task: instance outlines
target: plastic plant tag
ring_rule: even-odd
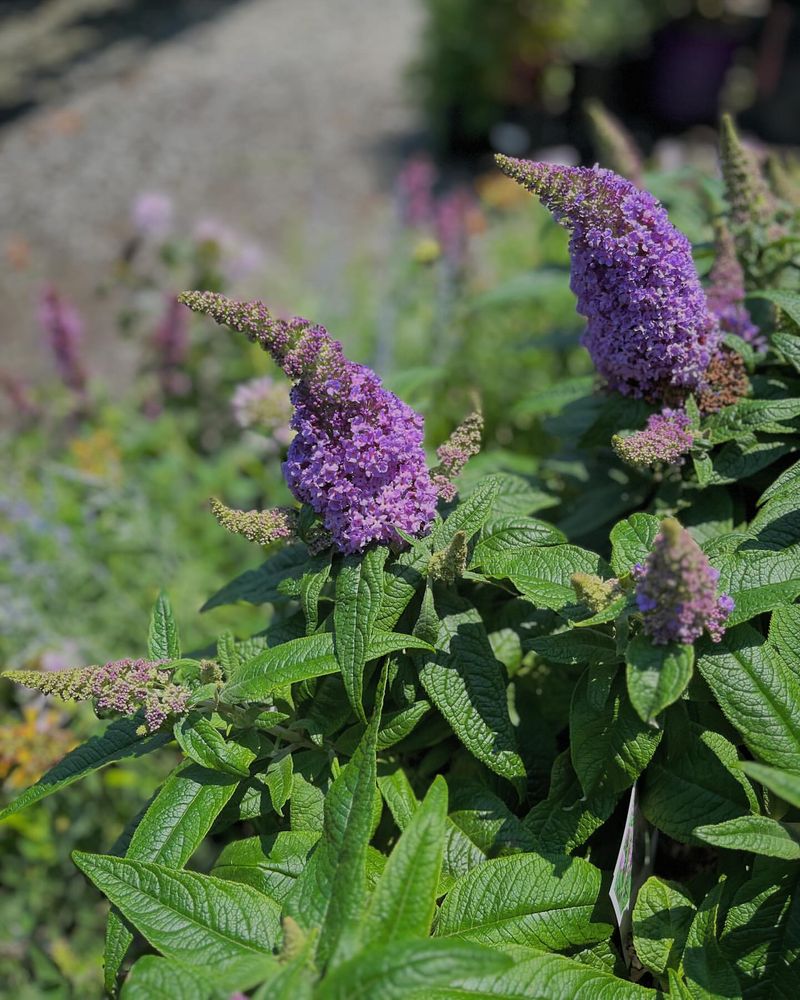
[[[617,920],[626,963],[630,966],[632,953],[628,945],[631,935],[631,916],[637,891],[650,874],[657,833],[650,831],[639,810],[637,783],[632,786],[619,852],[615,863],[609,895]]]

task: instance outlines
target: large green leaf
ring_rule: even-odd
[[[485,552],[482,561],[483,572],[488,576],[499,579],[507,578],[511,580],[523,596],[540,608],[559,610],[576,602],[576,596],[570,582],[572,575],[579,572],[607,576],[607,567],[599,556],[577,546],[557,544],[545,547],[532,547],[520,551],[510,550]]]
[[[90,739],[70,752],[34,785],[27,789],[0,812],[1,820],[56,792],[91,773],[112,763],[125,759],[139,757],[158,749],[172,739],[172,733],[159,733],[143,736],[138,732],[143,724],[143,717],[137,716],[112,722],[103,733]]]
[[[607,970],[557,954],[538,953],[532,948],[526,948],[520,961],[507,971],[481,977],[470,977],[466,972],[451,988],[423,989],[408,995],[404,1000],[660,1000],[662,994],[619,978]]]
[[[677,884],[652,876],[639,888],[632,916],[634,943],[637,956],[643,965],[655,974],[663,975],[668,967],[678,970],[688,931],[695,914],[695,907],[690,896]]]
[[[718,939],[718,915],[724,883],[720,881],[706,896],[693,919],[687,935],[683,959],[688,989],[695,1000],[740,1000],[742,992],[734,967],[723,952]]]
[[[533,946],[554,951],[595,943],[609,937],[613,928],[602,919],[604,915],[600,906],[601,872],[581,858],[552,857],[536,854],[518,854],[486,861],[457,881],[445,898],[439,913],[436,929],[437,936],[452,936],[491,945],[511,943]]]
[[[257,569],[246,571],[225,586],[206,601],[201,610],[206,611],[216,607],[241,601],[245,601],[254,604],[270,603],[287,600],[279,587],[284,580],[290,579],[299,580],[305,572],[309,558],[308,549],[304,544],[288,545],[280,550]]]
[[[565,751],[556,758],[553,765],[548,796],[534,806],[525,818],[524,824],[537,839],[540,850],[545,853],[560,854],[569,854],[582,844],[609,818],[617,802],[617,794],[600,787],[585,795],[572,765],[569,752]]]
[[[242,777],[248,776],[250,766],[256,757],[255,752],[236,740],[227,740],[206,716],[196,713],[190,713],[179,721],[174,728],[176,740],[186,756],[203,767]]]
[[[692,678],[694,658],[693,646],[674,643],[663,645],[655,645],[641,632],[629,644],[626,650],[626,677],[628,693],[631,703],[643,721],[648,722],[653,719],[665,708],[679,699]]]
[[[228,703],[268,701],[274,692],[293,683],[338,672],[339,667],[334,650],[334,639],[332,633],[319,633],[309,636],[304,636],[264,650],[242,666],[232,681],[223,688],[220,698]],[[414,636],[397,633],[385,633],[374,631],[366,655],[367,661],[404,649],[430,649],[429,644]]]
[[[573,665],[596,665],[617,663],[620,659],[615,640],[609,635],[596,629],[588,627],[574,629],[552,635],[537,637],[525,641],[524,648],[532,650],[551,662]]]
[[[618,673],[604,693],[600,675],[590,669],[584,672],[574,690],[570,710],[570,731],[572,764],[586,795],[602,789],[608,792],[620,792],[630,787],[652,758],[660,742],[662,732],[643,722],[631,704],[627,694],[625,677]]]
[[[362,946],[377,947],[409,939],[427,937],[436,907],[436,893],[441,873],[447,814],[447,786],[440,775],[435,779],[422,803],[418,806],[393,850],[363,918],[361,936]]]
[[[610,536],[612,547],[611,564],[615,574],[619,576],[629,573],[635,564],[643,562],[651,550],[660,526],[660,520],[653,515],[645,513],[635,513],[628,518],[617,523],[611,531]]]
[[[157,950],[167,957],[188,965],[215,967],[220,977],[233,967],[240,971],[243,965],[252,969],[251,985],[267,974],[274,964],[271,951],[280,937],[280,910],[277,903],[249,886],[229,882],[193,872],[175,871],[165,865],[76,851],[73,855],[75,863]]]
[[[458,505],[441,526],[433,531],[432,542],[435,550],[443,550],[452,540],[456,533],[462,531],[470,538],[480,530],[491,514],[499,489],[499,481],[493,475],[479,483],[467,499]]]
[[[697,662],[698,669],[713,692],[727,718],[737,727],[751,751],[767,763],[794,771],[800,771],[800,728],[797,724],[796,710],[800,695],[800,679],[759,632],[745,624],[727,632],[718,645],[707,644]]]
[[[383,568],[388,555],[388,548],[378,546],[361,555],[346,556],[337,572],[333,622],[334,649],[350,704],[359,718],[366,722],[362,701],[363,693],[363,677],[370,641],[383,596]]]
[[[377,776],[376,746],[383,692],[380,690],[373,718],[350,761],[334,781],[325,799],[323,829],[321,841],[285,901],[285,910],[306,930],[319,929],[317,956],[321,966],[346,958],[354,943],[356,927],[366,893],[366,861],[368,844],[371,835]]]
[[[121,991],[121,1000],[209,1000],[220,995],[207,971],[202,969],[195,971],[163,958],[145,954],[134,965]]]
[[[170,603],[165,593],[161,592],[158,597],[151,616],[148,639],[148,656],[154,660],[165,660],[178,659],[181,655],[181,649],[178,631]]]
[[[180,767],[165,781],[134,830],[125,854],[128,859],[158,862],[173,868],[183,868],[203,840],[217,816],[232,796],[239,783],[235,777],[204,769],[193,764]],[[134,937],[113,909],[109,916],[106,931],[104,970],[106,990],[112,992],[122,961]]]
[[[737,967],[744,1000],[783,1000],[797,996],[800,985],[800,865],[757,858],[753,867],[752,876],[737,889],[726,913],[723,933],[720,940],[724,956]]]
[[[512,963],[508,956],[468,942],[428,939],[406,941],[374,949],[368,948],[338,967],[332,974],[327,976],[315,992],[315,1000],[406,1000],[418,990],[432,990],[464,976],[500,973]]]
[[[700,842],[694,836],[695,827],[722,822],[757,810],[757,802],[750,786],[737,766],[738,762],[735,748],[720,734],[692,725],[688,738],[680,753],[670,754],[662,747],[648,768],[641,803],[643,813],[652,824],[672,838],[682,842],[695,844]]]
[[[522,516],[512,516],[494,519],[485,525],[480,538],[475,547],[471,562],[471,568],[480,567],[486,561],[490,563],[496,555],[511,552],[518,552],[522,549],[564,543],[566,539],[562,532],[548,523],[534,518]]]
[[[392,631],[415,594],[425,584],[427,568],[430,558],[430,548],[426,539],[411,548],[403,552],[385,568],[384,579],[384,592],[375,628],[385,632]]]
[[[796,808],[800,808],[800,775],[750,761],[743,761],[740,765],[747,775],[756,780],[785,801]]]
[[[468,750],[493,771],[519,784],[525,780],[525,766],[517,750],[516,735],[509,716],[504,669],[495,658],[480,616],[467,600],[449,596],[439,609],[441,620],[436,654],[420,657],[420,679],[428,695]]]
[[[739,850],[780,859],[794,861],[800,860],[800,834],[796,828],[797,824],[790,825],[778,822],[770,817],[757,815],[739,816],[716,824],[704,824],[695,828],[694,836],[700,840],[711,845],[731,850]]]
[[[306,865],[309,853],[319,840],[319,833],[312,831],[294,830],[270,834],[264,834],[233,841],[224,848],[213,867],[212,874],[217,877],[250,885],[282,904]]]

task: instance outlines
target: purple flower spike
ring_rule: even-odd
[[[610,170],[564,166],[498,157],[498,164],[507,174],[536,195],[562,225],[570,229],[571,287],[577,298],[577,309],[588,321],[583,340],[599,372],[613,389],[625,395],[660,400],[679,391],[692,391],[703,386],[706,369],[719,341],[718,323],[708,308],[692,259],[690,242],[670,222],[658,200]]]
[[[191,308],[242,332],[265,349],[295,384],[290,395],[294,410],[291,426],[296,432],[283,467],[288,486],[298,500],[309,504],[322,519],[337,548],[344,553],[358,552],[372,542],[391,544],[401,541],[396,529],[415,536],[424,535],[434,517],[437,495],[426,464],[423,442],[423,418],[382,385],[378,376],[370,369],[346,360],[340,344],[323,328],[299,317],[286,321],[273,318],[261,302],[237,303],[213,293],[184,293],[179,299]]]
[[[744,303],[746,293],[743,269],[737,257],[735,242],[732,233],[724,221],[720,221],[717,226],[716,241],[716,257],[709,276],[710,284],[707,293],[707,299],[710,310],[717,316],[721,329],[725,332],[737,335],[752,345],[756,351],[766,350],[767,341],[753,322]]]
[[[664,520],[644,565],[637,564],[631,573],[636,583],[636,602],[644,621],[644,631],[655,644],[679,643],[691,644],[706,631],[714,642],[720,642],[725,630],[725,622],[734,607],[733,599],[727,594],[715,595],[720,572],[711,566],[706,556],[688,532],[673,517]]]
[[[83,322],[77,308],[66,298],[60,294],[54,286],[50,285],[41,294],[38,305],[38,321],[46,335],[60,377],[65,386],[80,396],[85,395],[87,377],[81,356],[81,349],[83,337]]]

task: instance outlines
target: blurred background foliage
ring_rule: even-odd
[[[644,181],[697,246],[701,271],[707,269],[718,183],[708,168],[718,112],[726,108],[765,142],[798,142],[798,4],[760,0],[411,0],[419,29],[405,82],[413,96],[413,131],[399,135],[380,168],[385,190],[368,223],[382,231],[379,253],[371,240],[343,239],[332,254],[340,268],[336,294],[314,253],[313,216],[301,207],[276,244],[266,246],[216,220],[204,204],[191,222],[174,218],[180,190],[154,191],[143,168],[139,196],[116,207],[119,223],[78,311],[66,276],[51,268],[25,306],[50,352],[53,377],[28,379],[12,367],[0,372],[5,397],[0,453],[0,667],[52,669],[142,653],[151,603],[161,587],[168,591],[188,649],[203,647],[228,625],[248,634],[265,626],[253,608],[197,610],[219,585],[260,560],[254,546],[224,532],[207,512],[210,495],[242,509],[285,502],[279,463],[288,441],[286,390],[267,357],[247,342],[174,308],[174,292],[190,287],[218,289],[237,297],[260,294],[279,311],[304,314],[325,323],[353,358],[376,367],[388,385],[426,416],[427,440],[432,452],[480,398],[486,420],[485,455],[474,464],[553,482],[575,499],[570,530],[593,530],[567,455],[580,425],[549,420],[555,396],[580,395],[593,380],[568,282],[567,236],[538,204],[490,167],[491,150],[578,162],[608,161],[584,112],[586,98],[599,98],[623,120],[646,154]],[[123,765],[96,775],[66,797],[54,797],[0,827],[0,921],[0,996],[79,998],[99,995],[104,910],[69,859],[71,849],[107,850],[171,766],[167,753],[129,770]],[[103,78],[100,55],[125,40],[116,69],[202,20],[212,34],[234,4],[13,0],[0,11],[0,57],[16,39],[13,58],[0,58],[0,145],[37,110],[82,87],[76,66],[92,64]],[[0,787],[6,796],[32,781],[99,724],[82,710],[73,713],[3,685],[0,689]],[[4,233],[3,251],[9,270],[24,273],[31,251],[25,233]],[[83,333],[102,316],[107,325],[89,341]],[[357,35],[356,3],[343,27]],[[268,27],[272,6],[253,1]],[[274,198],[271,177],[264,176],[263,198]],[[232,116],[239,79],[230,78]],[[59,130],[75,125],[59,111]]]

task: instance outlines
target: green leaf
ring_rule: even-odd
[[[639,889],[632,915],[634,945],[637,957],[646,968],[658,975],[663,975],[668,968],[678,969],[689,928],[696,912],[691,897],[677,884],[652,876]]]
[[[178,630],[173,615],[170,603],[166,595],[162,591],[158,597],[151,616],[148,640],[148,656],[154,660],[168,660],[181,658],[181,651]]]
[[[333,616],[334,630],[334,648],[349,701],[359,719],[367,721],[362,704],[364,670],[373,629],[379,613],[383,592],[383,567],[388,555],[388,548],[380,546],[369,550],[362,555],[345,557],[337,573]]]
[[[613,638],[605,633],[592,628],[576,629],[547,636],[536,637],[525,641],[524,648],[532,650],[551,662],[573,665],[596,665],[617,663],[620,658]]]
[[[228,703],[268,701],[274,692],[293,683],[338,672],[339,666],[334,653],[334,641],[332,633],[318,633],[301,637],[264,650],[242,666],[233,681],[222,689],[221,700]],[[385,633],[374,631],[367,652],[367,661],[404,649],[430,649],[429,644],[414,636],[397,633]]]
[[[612,546],[611,564],[615,574],[621,576],[629,573],[634,565],[643,562],[652,549],[655,538],[660,528],[660,520],[652,514],[636,513],[615,525],[610,534]]]
[[[0,820],[7,818],[93,772],[110,764],[124,759],[140,757],[161,747],[172,739],[172,734],[160,732],[146,736],[139,735],[138,731],[144,722],[141,716],[119,720],[111,723],[101,735],[95,736],[69,753],[34,785],[27,789],[0,812]]]
[[[278,589],[283,581],[289,579],[299,580],[306,570],[309,557],[308,550],[305,544],[293,544],[280,550],[257,569],[245,572],[226,585],[205,602],[200,611],[207,611],[216,607],[243,601],[253,604],[274,603],[284,601],[288,598]]]
[[[595,943],[610,936],[612,927],[597,916],[602,879],[600,871],[581,858],[549,857],[537,854],[519,854],[484,862],[457,881],[445,898],[440,910],[436,928],[437,937],[450,936],[496,946],[509,943],[528,945],[554,951]]]
[[[373,718],[349,763],[339,773],[325,799],[323,835],[320,843],[285,901],[285,909],[305,930],[320,929],[316,956],[321,966],[347,956],[366,893],[366,854],[371,833],[377,774],[376,746],[385,677],[385,671]]]
[[[293,785],[293,759],[291,754],[286,754],[285,756],[270,764],[264,776],[264,782],[269,791],[272,807],[279,816],[283,816],[283,807],[291,796]]]
[[[486,857],[537,850],[538,845],[534,836],[509,808],[505,802],[479,781],[452,778],[450,793],[450,822],[473,844],[477,845]]]
[[[569,854],[586,841],[611,816],[617,801],[617,794],[598,788],[585,796],[566,750],[556,758],[552,768],[550,788],[547,798],[536,804],[524,819],[524,824],[538,840],[540,849],[543,853],[556,854]]]
[[[738,1000],[742,997],[741,987],[732,964],[728,961],[719,944],[717,930],[719,906],[724,884],[721,880],[707,895],[698,910],[690,926],[684,951],[684,967],[689,991],[696,1000],[716,1000],[720,998]]]
[[[497,975],[512,963],[508,956],[465,942],[428,939],[407,941],[361,952],[340,966],[323,980],[315,992],[315,1000],[406,1000],[418,990],[428,991],[446,985],[456,978],[472,975]]]
[[[800,865],[756,857],[751,877],[738,888],[726,913],[721,945],[724,954],[737,968],[745,1000],[779,1000],[796,996],[800,985],[800,892]]]
[[[212,966],[220,976],[233,967],[240,971],[243,964],[252,969],[252,985],[268,972],[275,962],[270,953],[280,937],[280,912],[277,902],[249,887],[193,872],[175,871],[164,865],[77,851],[72,855],[75,863],[157,950],[167,957],[191,966]]]
[[[435,779],[422,803],[416,810],[393,850],[363,918],[361,937],[362,947],[378,947],[410,939],[428,937],[436,905],[436,893],[441,873],[447,812],[447,786],[440,775]]]
[[[770,301],[788,314],[795,323],[800,324],[800,296],[797,292],[781,289],[767,289],[748,292],[748,298],[763,298]]]
[[[509,716],[504,670],[494,656],[480,616],[470,603],[459,597],[446,598],[442,608],[437,653],[420,657],[419,675],[426,692],[466,748],[492,771],[520,784],[525,780],[525,766],[517,750],[516,735]]]
[[[521,1000],[661,1000],[662,994],[619,978],[605,969],[556,954],[540,952],[533,948],[520,949],[523,958],[507,971],[481,977],[471,977],[465,972],[450,988],[424,989],[409,995],[403,1000]]]
[[[402,553],[385,568],[384,579],[384,595],[375,625],[376,629],[387,632],[393,630],[408,605],[416,593],[425,583],[428,564],[430,560],[430,547],[427,539]]]
[[[236,778],[192,765],[184,765],[172,773],[161,787],[132,834],[125,856],[129,859],[158,862],[173,868],[182,868],[191,857],[238,786]],[[106,928],[104,971],[106,991],[112,993],[122,962],[134,937],[112,909]]]
[[[121,992],[121,1000],[209,1000],[216,995],[217,990],[207,970],[194,971],[166,959],[146,954],[135,962]]]
[[[787,825],[765,816],[750,815],[737,817],[717,824],[707,824],[696,827],[693,835],[700,840],[714,846],[731,850],[739,850],[785,860],[795,861],[800,859],[800,836],[795,828],[797,824]]]
[[[751,761],[743,761],[739,765],[746,774],[760,783],[788,803],[796,808],[800,808],[800,775]]]
[[[773,497],[781,493],[793,491],[800,485],[800,460],[792,465],[777,477],[763,493],[760,497],[758,501],[759,506],[765,503]]]
[[[559,544],[546,547],[524,549],[518,553],[511,550],[484,554],[483,569],[485,575],[498,579],[509,578],[523,596],[539,607],[558,611],[565,607],[576,603],[576,596],[570,582],[572,575],[579,572],[605,576],[607,568],[599,556],[576,546]]]
[[[735,748],[719,734],[692,724],[689,736],[681,752],[670,756],[662,746],[648,769],[641,802],[642,812],[649,822],[672,838],[681,842],[695,844],[699,842],[694,836],[695,828],[704,823],[719,823],[757,810],[757,802],[748,783],[737,766],[738,761]]]
[[[680,698],[692,678],[694,659],[694,646],[674,643],[663,645],[655,645],[641,632],[629,644],[626,651],[627,670],[626,675],[628,693],[631,703],[643,721],[649,722],[668,706]]]
[[[698,669],[713,692],[724,714],[740,732],[751,751],[765,762],[792,771],[800,771],[800,729],[796,721],[796,709],[800,696],[800,680],[758,631],[746,625],[727,631],[719,645],[707,644],[697,662]]]
[[[530,548],[563,543],[567,541],[563,533],[549,523],[535,518],[522,516],[508,516],[493,519],[484,526],[481,536],[475,547],[470,565],[471,568],[482,566],[485,558],[491,562],[493,555],[518,551],[523,548]]]
[[[492,475],[479,483],[467,499],[458,505],[441,526],[434,530],[432,537],[433,548],[437,551],[446,548],[457,532],[462,531],[470,538],[480,530],[491,514],[499,489],[499,481]]]
[[[308,855],[319,839],[319,832],[298,830],[259,835],[234,841],[227,845],[220,854],[212,870],[214,876],[225,880],[244,883],[249,885],[280,903],[284,902],[307,863]]]
[[[530,515],[537,511],[554,506],[558,503],[558,499],[550,494],[538,488],[521,476],[510,473],[496,473],[494,478],[498,485],[498,490],[492,509],[492,515],[497,517],[505,515]]]
[[[178,721],[174,728],[175,738],[186,756],[202,766],[211,769],[238,776],[248,776],[250,766],[257,756],[252,750],[238,742],[226,740],[206,716],[195,713],[191,713]]]
[[[713,460],[713,474],[710,481],[714,484],[721,485],[735,482],[753,475],[794,450],[794,445],[780,441],[758,441],[752,433],[745,438],[725,444],[715,456]]]
[[[601,679],[590,668],[582,676],[574,689],[570,711],[571,761],[586,795],[600,789],[618,793],[629,787],[649,763],[659,744],[663,732],[644,723],[631,704],[627,696],[624,677],[616,676],[605,699],[594,694],[593,687]]]
[[[319,623],[319,600],[321,592],[330,575],[331,569],[331,550],[310,557],[309,562],[298,583],[298,592],[302,609],[306,622],[306,634],[311,635],[316,631]]]

